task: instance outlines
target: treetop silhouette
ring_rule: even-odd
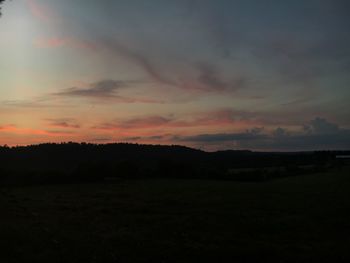
[[[0,17],[2,13],[1,12],[1,4],[6,0],[0,0]]]

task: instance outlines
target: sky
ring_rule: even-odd
[[[105,143],[124,142],[154,144],[178,144],[210,151],[247,149],[261,151],[286,151],[350,149],[350,15],[350,2],[346,0],[214,0],[106,0],[102,1],[84,0],[15,0],[3,2],[0,22],[0,145],[25,145],[52,142],[76,142]]]

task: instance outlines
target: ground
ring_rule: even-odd
[[[290,177],[269,182],[249,183],[241,183],[231,181],[160,179],[111,181],[95,184],[75,184],[16,187],[0,189],[0,263],[16,262],[66,262],[216,262],[350,262],[350,253],[348,249],[350,242],[350,169],[344,168],[318,174]]]

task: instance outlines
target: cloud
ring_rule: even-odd
[[[7,125],[5,126],[1,126],[0,129],[0,133],[4,133],[20,135],[32,136],[30,135],[39,136],[49,136],[53,137],[62,136],[71,136],[73,133],[69,131],[64,131],[48,130],[25,128],[18,127],[15,125]]]
[[[102,47],[103,46],[112,52],[117,54],[134,63],[140,67],[152,80],[158,83],[168,85],[176,85],[176,83],[170,79],[160,72],[147,56],[128,47],[115,39],[111,38],[105,38],[101,40]]]
[[[249,125],[257,124],[256,120],[250,120],[245,116],[243,112],[228,110],[220,110],[216,111],[197,113],[190,117],[180,117],[155,115],[149,116],[145,116],[123,120],[117,120],[109,122],[103,123],[92,128],[104,130],[139,129],[149,129],[161,127],[166,128],[180,128],[203,127],[215,127],[220,126],[222,127],[233,126],[237,128],[245,127]]]
[[[191,143],[192,145],[204,147],[207,145],[214,145],[219,149],[223,147],[223,145],[231,149],[248,149],[270,151],[284,151],[327,150],[350,150],[350,130],[346,129],[342,129],[337,125],[330,122],[322,118],[316,118],[310,121],[309,130],[304,128],[302,131],[294,131],[279,127],[270,132],[266,131],[262,128],[254,128],[241,133],[225,133],[203,134],[188,136],[177,135],[173,137],[173,140],[187,143]]]
[[[211,1],[201,0],[202,1],[194,0],[187,0],[188,11],[190,15],[201,22],[202,28],[208,36],[208,41],[221,58],[230,58],[237,47],[242,44],[242,36],[237,32],[236,28],[238,16],[233,14],[236,9],[240,8],[235,1],[228,1],[224,4]],[[235,19],[235,23],[232,22],[232,18]]]
[[[85,141],[91,143],[95,143],[99,144],[104,143],[109,143],[114,142],[113,138],[109,136],[102,136],[100,137],[86,138]]]
[[[33,16],[40,20],[41,21],[46,22],[50,22],[51,20],[54,16],[53,12],[47,7],[41,4],[40,4],[35,0],[26,0],[28,6]]]
[[[235,80],[231,82],[224,81],[219,75],[218,70],[213,64],[205,63],[201,63],[197,65],[197,69],[198,69],[200,73],[197,79],[198,83],[199,83],[203,90],[212,91],[234,91],[241,88],[245,86],[245,79],[242,77],[238,78]]]
[[[90,50],[96,51],[97,49],[96,45],[91,42],[71,37],[43,37],[36,39],[34,42],[34,46],[38,48],[56,48],[65,47],[65,46],[79,49]]]
[[[0,101],[0,109],[13,108],[61,108],[74,107],[77,105],[68,103],[64,100],[56,100],[59,98],[64,98],[73,99],[82,98],[92,100],[96,102],[111,103],[119,102],[120,103],[163,103],[163,101],[145,97],[127,97],[118,95],[118,91],[131,85],[137,83],[133,81],[102,80],[102,81],[95,82],[90,84],[85,87],[77,87],[67,88],[57,92],[48,94],[29,100],[12,100]]]
[[[335,134],[339,132],[340,130],[338,125],[330,122],[323,118],[318,117],[310,121],[310,123],[304,126],[304,129],[308,132],[310,132],[314,134]]]
[[[181,137],[177,137],[177,140],[187,142],[214,143],[212,142],[219,143],[217,142],[235,141],[256,140],[265,139],[266,135],[262,134],[262,129],[260,128],[254,128],[251,130],[247,130],[246,132],[238,133],[226,133],[206,134],[202,134],[191,136]]]
[[[208,35],[207,42],[227,60],[230,59],[245,71],[250,80],[256,79],[256,87],[279,90],[284,89],[288,92],[294,92],[295,88],[310,92],[309,94],[285,95],[287,101],[286,105],[305,104],[314,102],[324,95],[324,90],[319,86],[334,85],[339,82],[339,75],[345,76],[349,70],[350,62],[349,50],[350,39],[348,35],[343,33],[347,31],[346,25],[349,20],[344,14],[340,3],[345,1],[322,1],[315,10],[313,1],[303,4],[314,11],[306,13],[296,9],[297,5],[290,3],[282,5],[277,3],[272,9],[265,4],[255,1],[253,5],[255,10],[261,10],[260,15],[270,17],[266,20],[263,19],[257,23],[256,18],[251,6],[243,1],[225,1],[225,4],[208,1],[197,1],[191,0],[189,4],[189,9],[202,24],[203,29]],[[275,15],[282,11],[287,17],[292,15],[289,9],[294,10],[296,19],[287,19],[281,24],[281,17]],[[320,83],[320,78],[333,78],[333,81]],[[256,74],[255,67],[261,72]],[[292,30],[297,26],[298,30]],[[222,83],[218,82],[220,88]]]
[[[110,102],[131,103],[164,103],[158,100],[147,98],[143,98],[137,97],[139,98],[126,97],[118,95],[119,90],[130,86],[131,83],[134,84],[137,82],[129,81],[102,80],[94,83],[89,84],[87,88],[80,88],[74,87],[65,89],[62,91],[51,94],[51,95],[69,98],[83,98],[97,100],[102,100],[104,103],[110,101]]]
[[[64,118],[62,119],[46,119],[50,126],[62,128],[75,129],[79,129],[81,126],[73,119],[68,119]]]
[[[12,100],[0,101],[0,109],[13,108],[44,108],[42,109],[48,108],[73,107],[73,105],[69,105],[54,101],[48,96],[38,97],[31,100]]]
[[[212,65],[208,64],[199,64],[198,67],[200,74],[198,78],[198,82],[203,85],[206,89],[219,91],[226,90],[228,86],[228,84],[220,79],[215,69]]]
[[[241,143],[240,146],[244,148],[250,148],[254,147],[255,149],[268,150],[296,151],[313,150],[350,150],[350,130],[340,130],[336,133],[330,134],[291,134],[283,136],[271,138],[265,141],[258,141],[253,143],[247,144]]]
[[[4,125],[0,126],[0,131],[5,131],[13,129],[17,128],[16,127],[15,125]]]
[[[40,38],[35,41],[34,45],[39,48],[55,48],[68,46],[75,48],[97,51],[106,50],[113,55],[124,58],[142,69],[153,82],[166,86],[172,86],[182,90],[193,91],[195,96],[205,93],[212,92],[232,92],[247,86],[247,82],[246,78],[242,76],[238,76],[230,80],[224,80],[220,74],[220,70],[212,63],[197,63],[194,65],[190,65],[195,71],[192,76],[184,76],[181,72],[174,71],[172,77],[167,76],[158,66],[155,58],[151,58],[142,51],[134,49],[113,38],[105,37],[96,38],[95,42],[78,39],[74,37],[50,37],[48,38]],[[74,87],[64,91],[59,95],[83,95],[87,96],[94,93],[94,89],[90,88],[84,90]]]
[[[109,123],[105,123],[98,126],[94,127],[96,129],[107,130],[128,129],[145,129],[158,127],[163,126],[171,122],[172,120],[173,119],[163,117],[161,116],[148,116],[146,117],[129,119],[129,120],[111,122]]]
[[[41,38],[36,40],[34,44],[35,44],[36,47],[47,48],[54,48],[61,47],[67,44],[67,39],[63,38],[52,37],[50,38]]]
[[[294,33],[276,34],[269,35],[262,41],[260,45],[252,45],[251,49],[254,56],[268,67],[272,68],[275,72],[275,76],[279,78],[282,84],[291,85],[297,85],[302,88],[303,92],[309,93],[291,102],[302,103],[308,100],[316,99],[319,91],[319,84],[318,80],[325,77],[330,78],[339,79],[339,75],[344,75],[349,69],[350,62],[349,57],[349,50],[350,38],[342,34],[338,36],[325,31],[323,36],[317,35],[313,37],[302,38]]]
[[[288,136],[288,131],[286,129],[279,127],[275,129],[272,133],[273,136],[277,138],[283,138],[287,136]]]
[[[272,139],[284,138],[291,135],[303,135],[329,133],[336,133],[341,130],[337,125],[331,123],[321,118],[316,118],[303,124],[300,123],[301,118],[293,113],[282,112],[277,114],[275,112],[271,113],[252,112],[240,110],[228,109],[217,110],[204,112],[195,112],[184,116],[172,114],[173,115],[156,115],[142,116],[125,119],[117,119],[94,125],[92,128],[97,130],[130,132],[132,130],[144,130],[151,131],[155,129],[166,131],[171,131],[180,130],[183,132],[188,132],[196,130],[223,131],[227,133],[218,133],[220,140],[227,140],[234,139],[237,134],[241,139],[245,136],[251,138],[255,135],[260,138],[263,134]],[[208,139],[213,140],[210,134],[202,134],[210,136],[199,136],[197,140],[203,140]],[[191,137],[189,138],[182,138],[186,141],[197,138]],[[244,132],[236,132],[230,133],[229,130],[238,131],[246,131]],[[279,127],[284,124],[286,127]],[[261,127],[259,128],[251,128],[253,127]],[[307,118],[307,115],[302,117]],[[290,115],[291,117],[285,118]]]
[[[132,137],[128,137],[122,138],[122,141],[128,142],[133,141],[137,141],[142,139],[143,138],[139,136],[136,136]]]
[[[161,140],[167,137],[168,136],[162,135],[156,135],[148,137],[148,139],[153,140]]]
[[[103,80],[101,81],[90,84],[88,88],[78,88],[74,87],[66,89],[63,91],[53,94],[56,95],[60,96],[77,97],[87,97],[102,98],[115,97],[115,91],[128,85],[124,82],[120,81],[108,80]]]
[[[198,63],[193,67],[197,70],[198,74],[191,77],[187,80],[181,81],[185,77],[174,71],[175,78],[171,78],[165,75],[162,71],[157,68],[155,61],[153,61],[145,55],[130,48],[122,44],[118,41],[114,39],[103,39],[100,44],[114,53],[123,57],[137,65],[156,83],[168,86],[172,86],[189,91],[191,90],[199,92],[211,92],[215,91],[218,92],[231,91],[231,92],[246,86],[246,79],[241,76],[229,81],[224,81],[221,77],[218,70],[214,64],[208,63]]]

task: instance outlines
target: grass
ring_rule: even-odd
[[[344,170],[312,175],[291,177],[264,183],[241,183],[229,181],[161,179],[135,180],[106,183],[37,186],[0,189],[0,262],[87,262],[259,262],[263,261],[278,262],[350,262],[350,253],[348,249],[350,242],[350,177],[349,168]]]

